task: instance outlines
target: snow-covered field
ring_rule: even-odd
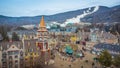
[[[28,29],[34,29],[35,25],[31,24],[29,25],[24,25],[20,27],[22,27]]]
[[[83,11],[83,14],[78,15],[75,17],[68,19],[63,23],[62,24],[54,21],[49,23],[50,24],[46,24],[47,28],[49,29],[51,26],[56,25],[61,25],[59,26],[64,27],[69,23],[77,23],[81,25],[88,24],[89,25],[91,23],[85,23],[81,22],[80,18],[81,19],[84,18],[86,16],[95,12],[99,10],[99,6],[95,6],[93,10],[91,12],[91,8],[87,9],[89,10]],[[36,26],[32,24],[29,25],[24,25],[21,27],[23,27],[27,29],[32,29]],[[37,27],[38,27],[38,26],[37,25]]]

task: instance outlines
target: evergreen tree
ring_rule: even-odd
[[[102,65],[106,67],[110,67],[112,64],[112,57],[109,53],[109,52],[105,50],[105,51],[102,52],[99,57],[98,60],[100,63]]]
[[[7,28],[4,26],[0,26],[0,32],[3,38],[3,41],[8,41],[9,39],[7,35]]]
[[[13,32],[12,35],[12,40],[15,41],[19,41],[19,35],[18,37],[17,33]]]
[[[117,67],[118,68],[120,68],[120,55],[116,56],[113,60],[113,65]]]

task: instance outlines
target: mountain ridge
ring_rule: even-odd
[[[113,22],[120,22],[120,8],[119,10],[120,6],[119,4],[118,6],[110,7],[103,6],[99,6],[99,9],[95,12],[91,14],[89,14],[79,20],[82,22],[98,23],[100,23],[100,21],[103,23],[108,22],[112,23]],[[94,10],[96,6],[92,7],[90,7],[88,8],[82,9],[71,11],[60,13],[52,15],[44,15],[44,16],[46,23],[48,23],[54,21],[59,23],[63,23],[68,19],[75,18],[79,15],[83,14],[85,11],[85,13],[89,13],[93,11],[94,11]],[[14,24],[15,26],[18,25],[34,24],[38,24],[40,21],[42,15],[32,16],[15,17],[13,17],[1,15],[0,16],[0,24],[5,24],[12,25]],[[111,14],[112,13],[114,14]],[[104,18],[101,18],[102,17]]]

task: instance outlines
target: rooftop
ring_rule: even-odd
[[[101,49],[108,50],[116,52],[120,52],[120,45],[111,44],[103,43],[99,43],[101,44],[96,44],[94,47],[98,49]]]

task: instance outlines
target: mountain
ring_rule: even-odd
[[[102,11],[98,12],[99,10],[96,12],[92,14],[85,16],[82,20],[81,18],[82,22],[86,22],[99,23],[103,23],[107,22],[110,23],[115,22],[119,22],[120,24],[120,5],[107,9],[104,10],[106,11]]]
[[[116,22],[120,22],[120,5],[112,7],[99,6],[96,6],[83,9],[72,11],[62,13],[51,15],[44,15],[44,16],[46,23],[55,22],[61,23],[64,24],[71,22],[77,23],[81,22],[85,22],[86,24],[86,22],[93,23],[104,23],[108,22],[109,23]],[[4,24],[7,25],[11,25],[15,26],[20,25],[37,24],[40,22],[41,16],[42,15],[30,17],[26,16],[27,17],[11,17],[0,15],[0,25]]]

